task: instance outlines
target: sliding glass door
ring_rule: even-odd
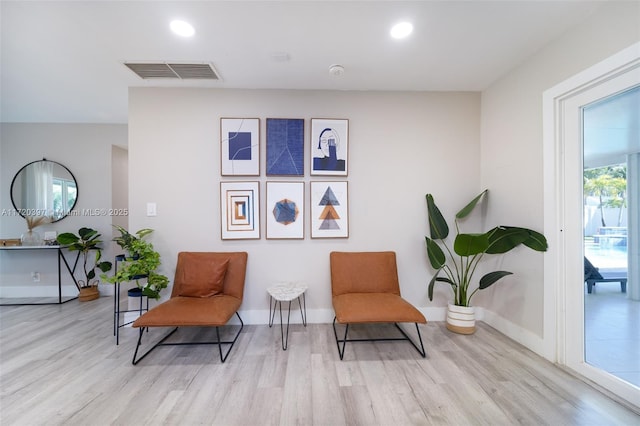
[[[633,166],[635,160],[640,154],[640,87],[635,87],[593,102],[582,108],[583,176],[583,211],[584,293],[584,358],[585,362],[614,376],[640,387],[640,301],[635,296],[635,284],[628,286],[629,269],[637,268],[638,259],[629,240],[637,242],[638,226],[629,220],[629,210],[636,211],[640,196],[637,185],[628,185],[629,179],[640,180],[636,170]]]
[[[640,401],[640,383],[638,375],[640,315],[637,308],[640,303],[640,103],[640,42],[614,55],[545,91],[543,98],[545,174],[545,231],[550,243],[550,249],[545,261],[545,347],[556,361],[634,405]]]

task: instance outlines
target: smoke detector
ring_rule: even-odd
[[[334,76],[340,76],[344,74],[345,70],[345,69],[342,65],[336,64],[329,66],[329,73]]]

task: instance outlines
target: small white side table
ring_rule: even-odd
[[[298,300],[303,324],[306,328],[307,323],[306,312],[306,304],[305,293],[307,289],[307,285],[299,282],[281,282],[269,287],[267,290],[270,296],[269,328],[273,325],[276,309],[276,305],[278,305],[280,314],[280,323],[282,343],[283,350],[287,350],[288,342],[288,336],[290,320],[291,303],[294,299]],[[286,335],[283,327],[282,310],[282,302],[288,302],[288,310],[286,330]]]

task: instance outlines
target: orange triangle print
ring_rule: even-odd
[[[319,218],[319,219],[324,220],[335,220],[340,219],[340,217],[332,205],[327,205],[323,210]]]

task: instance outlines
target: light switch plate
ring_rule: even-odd
[[[147,205],[147,216],[157,216],[156,203],[152,202],[148,202]]]

